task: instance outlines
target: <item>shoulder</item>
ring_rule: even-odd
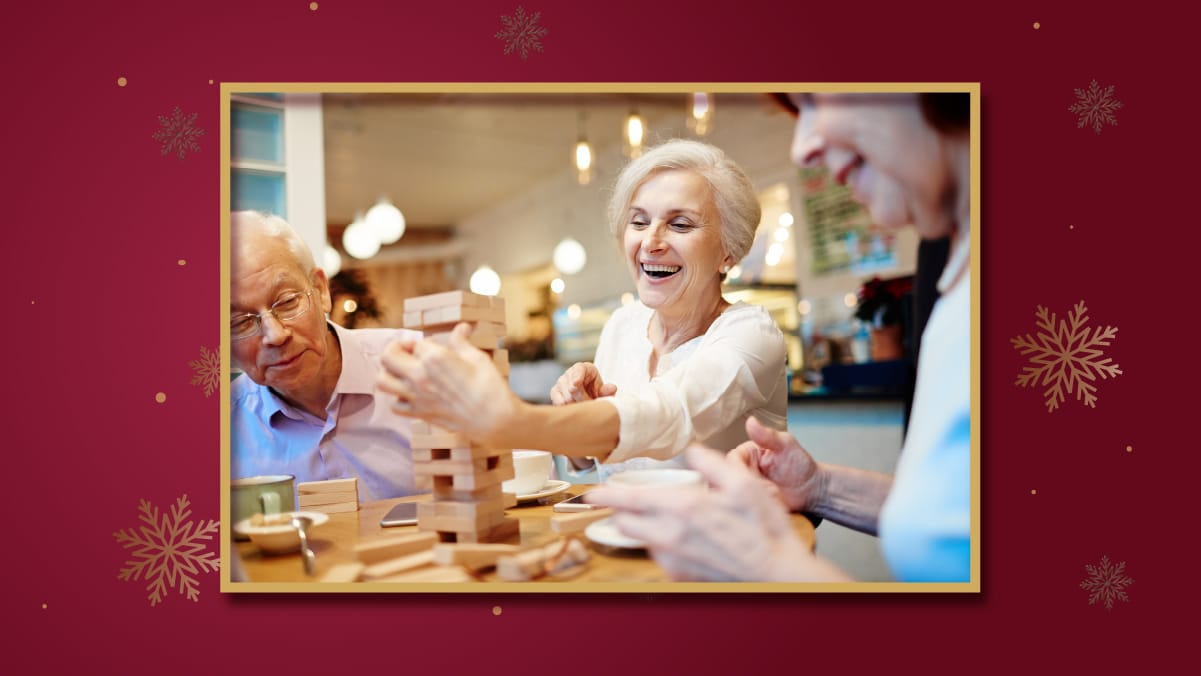
[[[394,328],[377,328],[349,329],[339,328],[338,333],[344,351],[354,350],[369,356],[377,356],[383,353],[387,346],[394,341],[408,337],[418,339],[422,336],[421,332],[408,329]]]
[[[765,308],[739,301],[722,313],[710,328],[709,334],[716,336],[737,335],[748,337],[758,336],[768,340],[778,340],[783,343],[783,334],[776,322]]]

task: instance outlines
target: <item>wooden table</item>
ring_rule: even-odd
[[[330,521],[310,532],[310,544],[316,555],[317,569],[313,577],[304,575],[300,554],[264,555],[252,542],[234,542],[233,547],[241,559],[242,568],[250,582],[295,582],[318,583],[323,575],[336,564],[354,562],[354,545],[404,533],[418,533],[418,526],[380,527],[379,520],[397,502],[430,500],[429,494],[362,503],[358,512],[330,514]],[[542,578],[539,582],[562,583],[657,583],[669,581],[662,569],[644,551],[616,549],[590,542],[581,534],[593,556],[582,572],[570,578]],[[563,493],[532,502],[521,503],[505,511],[507,515],[519,519],[521,533],[504,542],[526,546],[546,545],[562,536],[551,530],[550,520],[554,513],[552,504],[591,490],[595,485],[575,484]],[[814,526],[804,517],[792,514],[793,525],[801,539],[813,546],[815,539]],[[483,575],[483,582],[500,582],[494,571]],[[377,589],[387,583],[353,583],[357,585]],[[254,584],[255,591],[263,585]]]

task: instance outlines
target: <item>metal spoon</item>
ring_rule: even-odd
[[[293,515],[291,523],[297,530],[300,542],[300,548],[303,560],[304,567],[306,574],[311,576],[315,574],[315,555],[308,543],[307,530],[312,524],[311,518],[305,516]]]

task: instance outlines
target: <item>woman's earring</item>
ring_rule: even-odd
[[[726,274],[730,271],[730,266],[727,265],[723,265],[720,270],[722,274]]]

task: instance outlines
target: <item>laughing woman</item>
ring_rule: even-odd
[[[609,207],[609,224],[636,286],[640,301],[618,309],[602,330],[595,363],[575,363],[551,390],[552,407],[521,402],[492,368],[490,358],[464,340],[470,328],[460,324],[448,345],[408,340],[393,344],[384,357],[379,387],[398,396],[394,410],[467,435],[477,444],[499,448],[540,448],[571,456],[579,468],[587,457],[600,459],[602,476],[634,464],[679,463],[681,453],[693,440],[717,448],[733,448],[746,439],[745,422],[751,415],[772,429],[785,430],[787,398],[785,371],[786,349],[782,333],[763,307],[725,301],[720,290],[727,271],[749,252],[761,214],[757,197],[747,175],[717,147],[693,141],[677,140],[662,144],[629,163],[618,178]]]

